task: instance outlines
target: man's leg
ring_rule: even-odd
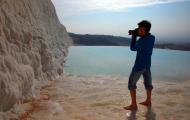
[[[147,97],[145,101],[144,102],[140,102],[139,104],[147,106],[151,106],[152,105],[151,98],[152,90],[146,90]]]
[[[131,105],[124,107],[124,109],[129,110],[137,110],[138,109],[136,101],[136,84],[140,77],[142,73],[142,71],[136,72],[132,71],[129,78],[128,84],[128,88],[130,91],[131,101]]]
[[[152,82],[151,72],[150,69],[148,69],[143,73],[144,83],[146,90],[147,97],[145,101],[140,103],[141,104],[147,106],[151,106],[152,105],[151,100],[152,91],[153,87]]]
[[[128,106],[124,107],[124,109],[129,110],[137,110],[138,109],[136,101],[136,89],[132,90],[130,90],[131,100],[131,104]]]

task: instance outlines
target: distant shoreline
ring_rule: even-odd
[[[189,52],[190,50],[184,50],[176,49],[164,48],[154,47],[154,49],[168,50],[173,50],[176,51],[174,50],[179,51]],[[94,47],[98,46],[96,47],[100,46],[99,47],[103,46],[101,47],[105,46],[109,47],[111,45],[72,45],[75,46],[81,47],[79,46],[83,47],[81,46],[96,46]],[[118,47],[131,47],[129,46],[125,46],[119,45],[121,46],[115,46]]]
[[[70,36],[73,40],[74,46],[130,46],[130,43],[131,39],[129,38],[117,36],[107,35],[99,35],[81,34],[69,33]],[[174,50],[186,51],[190,51],[190,43],[185,43],[181,44],[175,43],[156,43],[154,47],[155,48],[161,49]]]

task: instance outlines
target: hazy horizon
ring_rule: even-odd
[[[111,35],[125,37],[129,38],[128,33],[128,29],[133,29],[137,27],[137,23],[144,19],[151,21],[152,25],[151,33],[155,35],[157,39],[157,42],[186,42],[190,43],[190,25],[189,21],[188,21],[190,17],[188,11],[189,13],[190,0],[169,0],[165,1],[161,0],[140,0],[142,1],[136,0],[104,0],[106,1],[91,0],[87,1],[83,0],[71,0],[69,1],[65,0],[59,1],[61,0],[52,0],[53,4],[54,4],[59,18],[61,23],[66,26],[68,32],[79,34],[92,34]]]

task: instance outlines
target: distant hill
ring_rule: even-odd
[[[74,44],[74,45],[79,46],[79,45],[90,46],[129,46],[130,44],[131,39],[129,38],[117,36],[107,35],[99,35],[81,34],[69,33],[69,34],[73,40]],[[154,47],[156,48],[165,49],[182,50],[186,51],[190,51],[190,43],[171,43],[167,42],[169,43],[156,43]]]
[[[74,44],[77,45],[95,46],[129,46],[130,44],[130,39],[128,38],[116,36],[108,35],[91,35],[87,34],[83,35],[79,34],[69,33],[69,34],[73,40]]]
[[[177,50],[190,51],[190,43],[157,43],[155,46],[155,48],[168,49]]]

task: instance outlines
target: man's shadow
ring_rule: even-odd
[[[147,107],[147,110],[144,116],[145,118],[145,120],[156,120],[156,114],[151,107]],[[138,119],[136,115],[138,111],[134,110],[135,111],[132,111],[128,113],[127,112],[127,116],[126,120],[137,120]]]

